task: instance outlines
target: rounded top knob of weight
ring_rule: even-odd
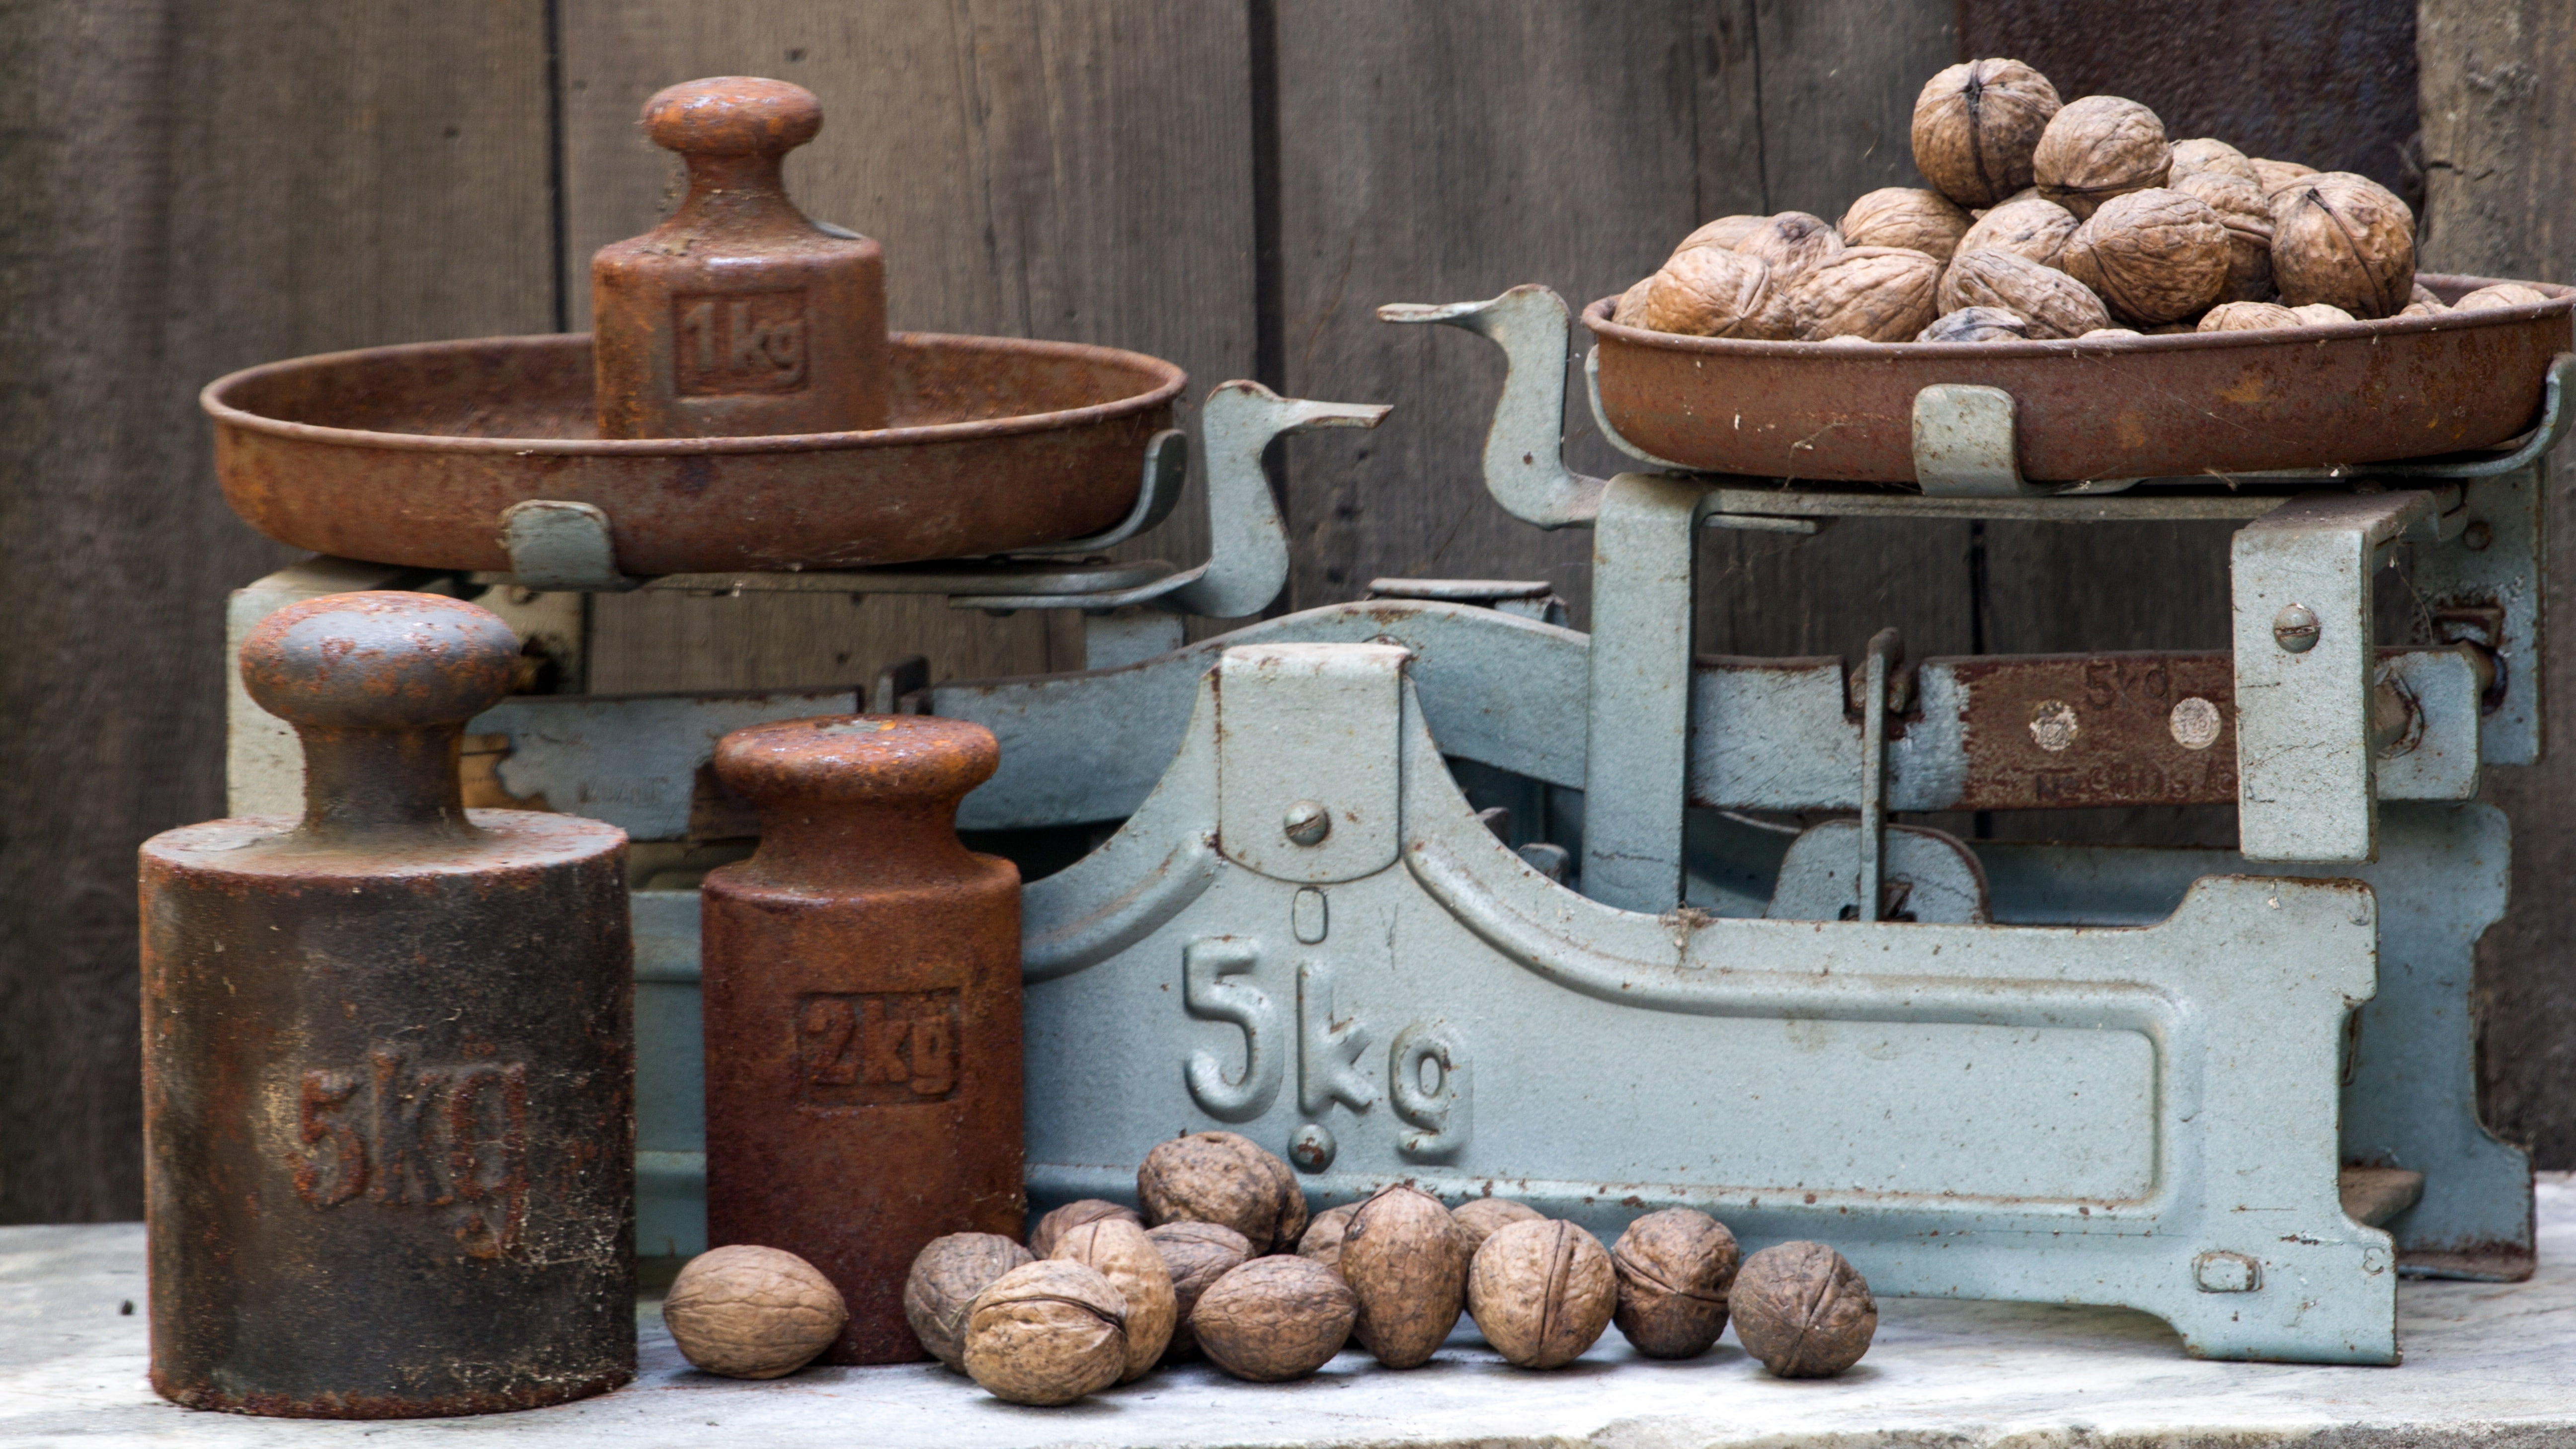
[[[913,715],[818,716],[750,727],[726,735],[718,744],[713,763],[724,782],[756,802],[791,799],[810,803],[958,799],[993,775],[999,763],[999,744],[990,730],[968,721]]]
[[[728,76],[699,79],[670,86],[650,97],[640,117],[648,137],[658,146],[685,154],[724,155],[782,154],[813,140],[823,123],[819,101],[809,90],[789,82],[757,77]]]
[[[302,728],[401,730],[463,722],[500,701],[511,688],[519,652],[517,637],[499,617],[473,604],[434,595],[386,591],[336,594],[291,605],[266,617],[251,632],[241,648],[241,677],[252,699],[264,709]]]

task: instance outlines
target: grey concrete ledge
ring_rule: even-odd
[[[405,1446],[491,1442],[513,1446],[755,1446],[759,1449],[1033,1446],[1601,1446],[1607,1449],[2241,1449],[2278,1445],[2341,1449],[2569,1449],[2576,1444],[2576,1184],[2549,1174],[2539,1184],[2539,1273],[2527,1284],[2406,1283],[2399,1294],[2405,1365],[2387,1370],[2191,1361],[2160,1321],[2122,1310],[1885,1299],[1881,1332],[1864,1364],[1835,1382],[1773,1381],[1728,1340],[1702,1359],[1673,1365],[1634,1358],[1614,1330],[1574,1367],[1542,1375],[1512,1370],[1463,1333],[1427,1368],[1399,1374],[1347,1353],[1309,1382],[1272,1387],[1235,1383],[1200,1365],[1167,1372],[1063,1410],[1008,1407],[937,1367],[811,1370],[769,1384],[717,1380],[687,1369],[650,1308],[642,1310],[644,1372],[631,1388],[580,1404],[508,1416],[379,1424],[262,1420],[177,1410],[147,1389],[142,1229],[137,1225],[0,1228],[0,1445]]]

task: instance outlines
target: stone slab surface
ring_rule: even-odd
[[[813,1370],[766,1384],[714,1379],[686,1368],[649,1305],[641,1309],[643,1374],[631,1388],[580,1404],[514,1415],[377,1424],[260,1420],[178,1410],[147,1389],[142,1228],[137,1225],[0,1228],[0,1445],[407,1446],[750,1445],[763,1449],[862,1449],[866,1446],[1417,1446],[1596,1445],[1608,1449],[2173,1449],[2293,1445],[2511,1449],[2576,1446],[2576,1187],[2562,1174],[2539,1183],[2540,1271],[2527,1284],[2407,1283],[2399,1293],[2404,1365],[2372,1369],[2192,1361],[2160,1321],[2125,1310],[1886,1299],[1877,1343],[1861,1365],[1837,1381],[1774,1381],[1728,1340],[1700,1360],[1675,1364],[1636,1359],[1614,1331],[1573,1367],[1544,1375],[1512,1370],[1464,1332],[1425,1369],[1392,1373],[1351,1352],[1305,1383],[1256,1387],[1190,1365],[1061,1410],[1009,1407],[936,1366]]]

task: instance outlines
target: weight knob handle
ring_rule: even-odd
[[[459,600],[406,592],[362,592],[327,596],[289,606],[260,621],[241,646],[241,679],[254,702],[298,729],[306,759],[306,807],[300,833],[322,844],[408,834],[426,840],[470,836],[458,774],[463,724],[508,695],[520,648],[510,628],[491,612]]]
[[[648,100],[641,115],[644,129],[655,145],[689,156],[781,155],[812,140],[820,130],[823,117],[818,99],[806,88],[784,81],[757,77],[727,76],[694,80],[667,87]]]

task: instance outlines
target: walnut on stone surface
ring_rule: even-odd
[[[1313,1259],[1295,1254],[1252,1259],[1220,1277],[1199,1300],[1194,1327],[1207,1358],[1230,1375],[1255,1381],[1276,1382],[1306,1377],[1329,1361],[1349,1339],[1358,1309],[1358,1299],[1339,1275]]]
[[[1126,1304],[1118,1289],[1092,1267],[1065,1259],[1041,1259],[1011,1270],[984,1290],[970,1308],[963,1363],[968,1375],[993,1395],[1013,1403],[1046,1406],[1068,1403],[1118,1383],[1127,1363]]]
[[[1119,1381],[1130,1382],[1142,1377],[1163,1357],[1177,1322],[1177,1296],[1167,1264],[1145,1229],[1124,1218],[1097,1219],[1066,1231],[1056,1243],[1051,1259],[1081,1263],[1104,1276],[1126,1301],[1126,1362]]]
[[[1570,1363],[1591,1347],[1611,1321],[1618,1299],[1617,1278],[1609,1254],[1589,1232],[1567,1221],[1540,1219],[1503,1226],[1486,1239],[1473,1258],[1468,1281],[1468,1306],[1482,1335],[1508,1362],[1523,1368],[1550,1369]]]
[[[1185,1360],[1197,1354],[1192,1318],[1196,1302],[1215,1281],[1250,1258],[1250,1243],[1240,1233],[1218,1224],[1182,1221],[1164,1224],[1148,1231],[1147,1236],[1161,1256],[1171,1277],[1177,1315],[1165,1361]]]
[[[1031,1251],[1009,1238],[994,1234],[958,1233],[935,1239],[916,1255],[907,1277],[902,1300],[908,1323],[926,1351],[949,1368],[963,1373],[963,1352],[968,1313],[975,1298],[1002,1275],[1035,1259]]]
[[[2018,60],[1990,57],[1950,66],[1932,76],[1918,95],[1911,119],[1910,140],[1917,169],[1940,191],[1962,207],[1986,207],[2033,183],[2033,152],[2061,104],[2057,91],[2042,74]]]
[[[1199,1132],[1162,1142],[1149,1151],[1138,1172],[1139,1196],[1147,1226],[1182,1220],[1213,1222],[1235,1229],[1251,1243],[1255,1256],[1290,1250],[1305,1230],[1308,1214],[1303,1194],[1288,1163],[1244,1137],[1230,1132]]]
[[[1044,1214],[1029,1234],[1028,1247],[1032,1258],[1051,1258],[1056,1243],[1062,1233],[1076,1226],[1105,1218],[1116,1217],[1142,1224],[1142,1218],[1137,1211],[1120,1204],[1100,1199],[1083,1199],[1064,1204]]]
[[[1517,1222],[1542,1220],[1543,1215],[1522,1203],[1505,1198],[1481,1197],[1471,1199],[1452,1210],[1452,1217],[1462,1236],[1462,1244],[1470,1259],[1493,1232]]]
[[[2146,106],[2118,96],[2088,96],[2067,104],[2049,123],[2033,156],[2034,176],[2041,195],[2064,206],[2080,219],[2089,218],[2099,207],[2116,197],[2163,186],[2170,171],[2171,153],[2160,118]]]
[[[1656,1358],[1677,1359],[1695,1357],[1713,1345],[1727,1322],[1729,1294],[1739,1266],[1739,1248],[1731,1232],[1709,1215],[1685,1208],[1671,1208],[1638,1217],[1612,1246],[1611,1255],[1618,1282],[1618,1300],[1613,1320],[1639,1353]]]
[[[1393,1368],[1412,1368],[1428,1361],[1454,1327],[1464,1307],[1468,1261],[1451,1215],[1436,1198],[1401,1184],[1384,1189],[1356,1207],[1347,1225],[1337,1270],[1356,1295],[1358,1310],[1353,1332],[1384,1365]]]
[[[848,1319],[844,1298],[830,1280],[798,1255],[772,1248],[737,1245],[714,1248],[691,1259],[678,1274],[663,1301],[662,1314],[675,1342],[690,1363],[707,1372],[735,1378],[764,1379],[780,1377],[804,1366],[839,1336]]]
[[[1818,1242],[1787,1242],[1756,1252],[1742,1264],[1729,1296],[1739,1342],[1774,1375],[1789,1378],[1831,1377],[1853,1366],[1868,1350],[1877,1324],[1877,1309],[1864,1279],[1840,1254]]]

